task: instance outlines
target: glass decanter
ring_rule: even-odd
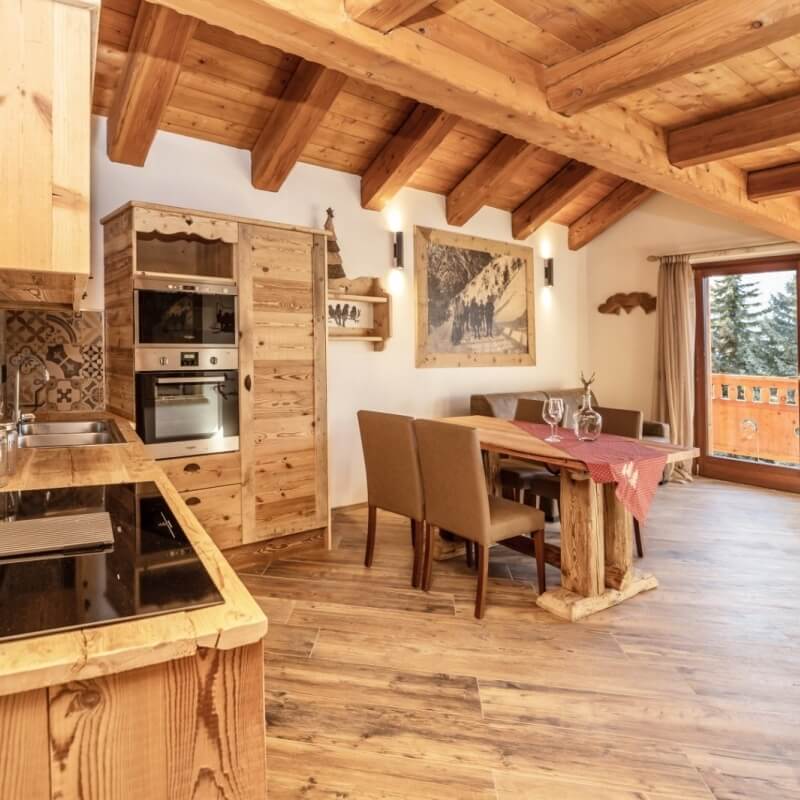
[[[598,438],[602,430],[602,416],[592,408],[592,400],[591,385],[594,381],[595,373],[588,381],[581,372],[581,379],[584,390],[584,394],[579,406],[573,416],[573,426],[576,437],[583,441],[593,441]]]

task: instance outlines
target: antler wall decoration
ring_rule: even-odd
[[[622,309],[629,315],[636,307],[641,307],[647,315],[656,310],[657,301],[656,297],[646,292],[634,292],[632,293],[619,293],[612,295],[603,303],[598,308],[599,312],[605,314],[612,314],[619,315]]]

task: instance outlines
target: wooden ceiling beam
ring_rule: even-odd
[[[796,0],[700,0],[642,25],[606,43],[557,64],[542,72],[551,109],[561,113],[574,114],[764,46],[800,33],[800,6]]]
[[[494,147],[446,197],[446,217],[449,225],[463,225],[484,206],[488,204],[494,190],[497,186],[511,178],[526,158],[539,148],[522,140],[506,135]]]
[[[401,189],[459,121],[459,117],[424,104],[418,104],[399,130],[385,146],[366,170],[361,180],[362,207],[380,211]]]
[[[600,170],[576,161],[571,161],[522,203],[512,214],[512,234],[515,239],[525,239],[579,196],[602,174]]]
[[[751,200],[758,201],[800,193],[800,162],[796,162],[755,171],[748,173],[748,195]]]
[[[272,191],[278,191],[346,82],[346,75],[306,60],[301,60],[275,108],[271,113],[251,152],[251,183],[257,188]]]
[[[107,132],[107,154],[112,161],[139,166],[143,166],[163,114],[177,81],[186,47],[194,35],[198,21],[190,16],[185,16],[163,6],[143,1],[139,8],[132,34],[124,70],[118,82],[109,114]]]
[[[800,140],[800,95],[781,100],[670,131],[667,138],[669,160],[675,165],[681,167],[692,166],[786,144]]]
[[[386,33],[397,27],[432,5],[431,0],[346,0],[345,5],[347,12],[353,20],[381,32]]]
[[[589,164],[783,238],[800,240],[800,217],[794,197],[755,203],[747,199],[744,173],[728,164],[713,164],[681,171],[668,162],[664,132],[637,114],[612,104],[595,109],[590,115],[563,116],[549,108],[544,91],[532,75],[518,74],[511,81],[507,72],[481,48],[463,54],[404,25],[386,36],[350,19],[336,0],[224,0],[157,0],[161,4],[275,48],[315,61],[359,79],[565,156]]]
[[[626,181],[618,187],[577,220],[569,226],[568,237],[569,250],[579,250],[628,214],[637,208],[646,200],[655,194],[654,190],[630,181]]]

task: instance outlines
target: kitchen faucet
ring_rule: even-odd
[[[50,376],[45,364],[31,355],[24,355],[19,358],[16,365],[14,403],[12,409],[12,420],[15,424],[19,424],[23,422],[31,422],[35,419],[35,414],[20,414],[20,408],[21,370],[24,365],[30,363],[41,368],[45,386],[49,382]],[[34,410],[40,406],[36,405]]]

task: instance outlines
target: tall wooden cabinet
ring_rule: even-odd
[[[110,408],[121,415],[134,419],[134,379],[133,280],[135,273],[188,275],[192,264],[209,264],[201,249],[232,248],[232,278],[238,285],[240,416],[240,452],[170,459],[159,462],[210,535],[222,549],[259,543],[274,551],[309,542],[327,542],[329,533],[326,376],[326,310],[327,272],[325,231],[133,202],[105,217],[106,345]],[[155,247],[153,237],[163,237],[164,246]],[[218,256],[213,263],[229,263]]]
[[[3,0],[0,4],[0,303],[16,307],[36,303],[51,306],[78,306],[90,274],[90,191],[91,95],[100,0]]]

